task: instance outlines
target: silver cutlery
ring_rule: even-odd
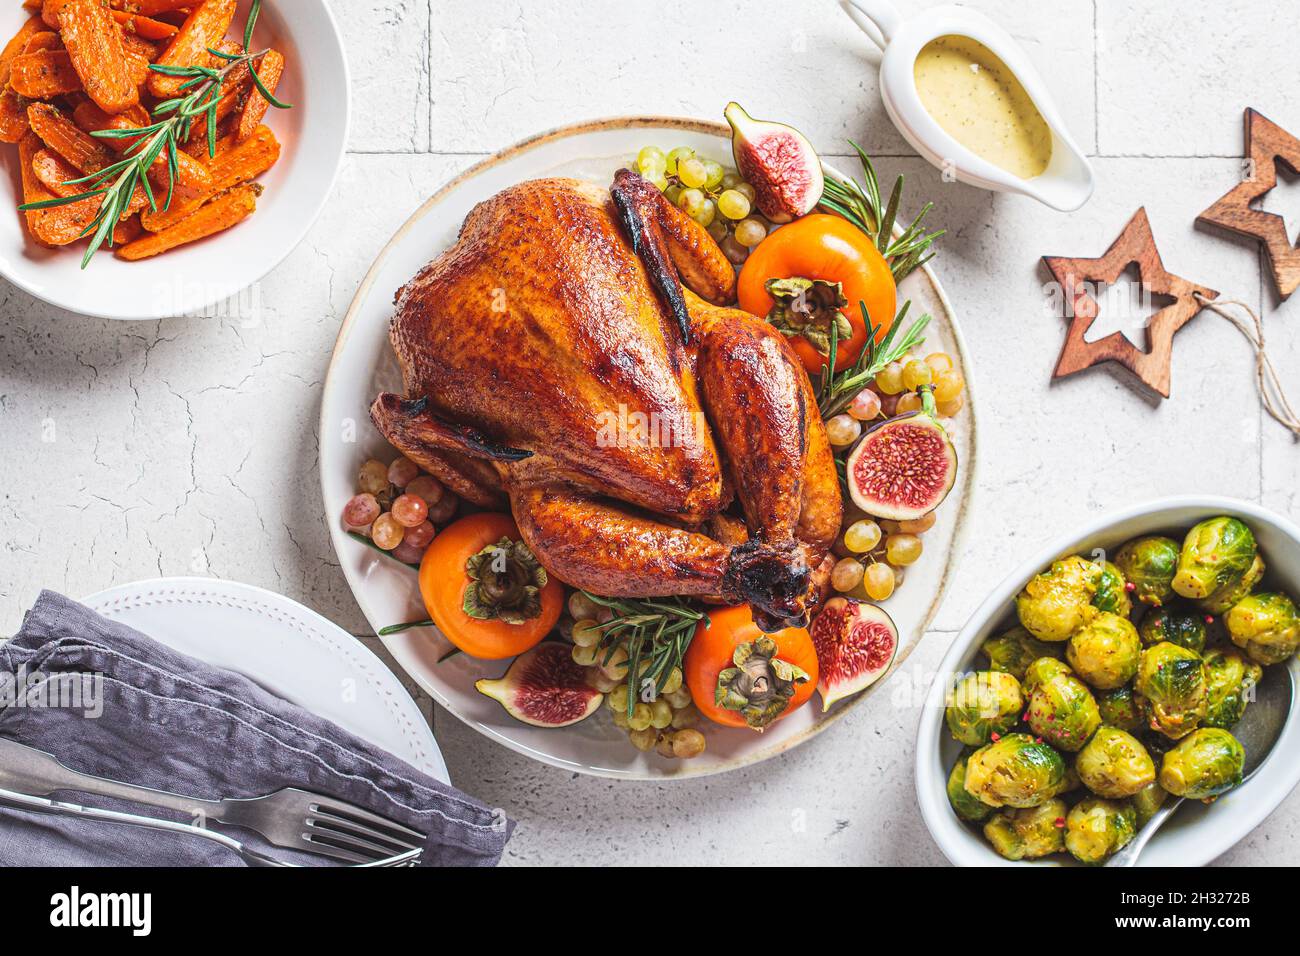
[[[355,864],[373,863],[421,848],[425,835],[349,803],[290,787],[265,796],[250,798],[200,799],[114,781],[66,768],[54,756],[14,741],[0,738],[0,786],[33,797],[47,797],[57,791],[71,790],[138,803],[187,814],[200,825],[186,829],[206,831],[207,824],[215,823],[252,829],[278,847],[321,855]]]
[[[103,822],[130,825],[201,838],[220,844],[236,854],[252,867],[298,867],[298,864],[278,859],[254,849],[224,834],[197,826],[124,812],[84,806],[77,804],[0,789],[0,807],[90,819]],[[355,865],[362,867],[414,867],[422,852],[419,848],[396,855]]]
[[[1265,668],[1264,676],[1255,688],[1255,699],[1247,707],[1241,721],[1231,729],[1242,745],[1246,756],[1242,780],[1249,780],[1269,756],[1290,714],[1295,690],[1290,668],[1283,666]],[[1104,866],[1135,867],[1140,854],[1150,839],[1184,801],[1180,798],[1170,798],[1162,805],[1128,845],[1107,860]]]

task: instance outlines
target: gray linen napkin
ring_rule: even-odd
[[[427,866],[495,866],[515,825],[501,813],[426,775],[332,723],[272,695],[244,677],[178,653],[57,593],[44,591],[26,616],[19,634],[0,647],[0,735],[54,754],[71,769],[200,798],[255,797],[291,786],[340,798],[429,834],[421,863]],[[235,855],[210,841],[119,825],[0,808],[0,864],[46,866],[105,865],[220,866],[241,865]],[[102,699],[78,708],[29,706],[43,693],[30,677],[34,674],[101,675]],[[239,840],[302,864],[329,865],[320,857],[274,849],[250,830],[232,830]],[[159,816],[167,812],[78,793],[65,795],[74,802]],[[11,692],[20,669],[27,675],[24,699],[15,701]]]

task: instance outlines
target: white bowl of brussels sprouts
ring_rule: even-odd
[[[1300,783],[1300,712],[1293,705],[1270,755],[1241,783],[1243,753],[1231,730],[1249,709],[1256,681],[1287,682],[1287,693],[1300,685],[1300,615],[1300,526],[1255,504],[1227,497],[1164,498],[1109,515],[1046,545],[1009,575],[981,606],[947,652],[929,694],[919,729],[916,770],[918,799],[928,829],[949,860],[958,865],[1101,863],[1124,846],[1170,791],[1187,798],[1141,853],[1140,865],[1203,865],[1223,853],[1258,825]]]

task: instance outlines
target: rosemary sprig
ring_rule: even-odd
[[[894,239],[893,231],[900,203],[904,177],[899,174],[888,201],[883,207],[878,179],[871,160],[859,145],[850,141],[860,159],[864,172],[863,183],[850,179],[844,184],[827,177],[819,205],[841,215],[871,237],[882,254],[890,262],[894,280],[898,282],[933,257],[930,247],[946,230],[925,233],[922,222],[934,203],[927,202],[908,227]]]
[[[653,681],[655,698],[661,693],[673,668],[681,666],[684,655],[701,620],[708,626],[708,617],[680,598],[620,599],[599,596],[583,591],[584,595],[593,602],[612,611],[614,617],[600,625],[602,636],[598,646],[604,653],[600,663],[609,664],[619,647],[624,647],[628,656],[627,679],[627,716],[632,716],[636,703],[642,700],[640,684],[647,680]]]
[[[421,627],[435,626],[435,622],[430,619],[411,621],[390,625],[380,628],[377,632],[377,636],[387,636],[405,631],[412,628]]]
[[[897,360],[923,340],[923,333],[932,318],[927,313],[914,321],[900,334],[911,303],[907,299],[886,334],[876,343],[879,327],[873,323],[864,301],[859,303],[867,333],[867,342],[854,363],[840,372],[835,372],[838,336],[833,323],[830,328],[830,346],[828,355],[819,377],[817,389],[818,406],[823,419],[827,419],[843,411],[884,367]]]
[[[147,174],[159,157],[164,154],[168,180],[162,210],[170,206],[178,173],[177,142],[188,138],[192,124],[201,121],[206,127],[209,157],[216,154],[216,110],[224,82],[231,72],[245,63],[256,88],[270,105],[284,110],[291,107],[275,98],[257,74],[253,63],[269,51],[248,52],[262,0],[253,0],[244,27],[244,53],[231,54],[209,47],[208,52],[225,63],[219,68],[198,65],[181,67],[153,64],[148,68],[160,74],[185,79],[178,92],[186,94],[159,102],[152,111],[152,124],[140,128],[99,130],[90,135],[105,139],[134,139],[121,159],[89,175],[68,181],[66,185],[89,184],[86,190],[73,195],[19,205],[20,211],[35,210],[68,204],[96,196],[103,196],[96,214],[80,236],[92,236],[81,263],[83,270],[105,242],[112,247],[114,228],[125,213],[138,185],[143,191],[152,211],[160,209]]]

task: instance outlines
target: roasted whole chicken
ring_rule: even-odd
[[[734,301],[734,270],[708,233],[634,172],[621,170],[609,190],[582,181],[558,178],[521,182],[473,208],[456,243],[399,290],[389,336],[402,368],[405,396],[381,393],[371,407],[374,423],[393,445],[465,499],[486,508],[510,507],[524,540],[548,571],[573,586],[608,596],[694,595],[751,604],[757,624],[769,630],[805,624],[825,577],[828,551],[840,525],[842,505],[834,462],[809,380],[782,335],[762,320],[724,304]]]

